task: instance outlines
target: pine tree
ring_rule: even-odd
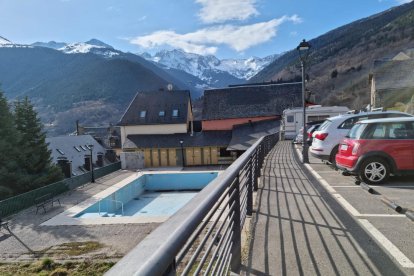
[[[0,91],[0,199],[2,199],[11,196],[16,193],[19,189],[18,183],[20,183],[22,179],[21,170],[18,163],[18,153],[19,155],[18,146],[19,134],[15,127],[13,117],[6,99],[2,91]]]
[[[20,148],[19,161],[21,168],[24,170],[26,177],[24,177],[25,183],[22,183],[24,187],[24,190],[29,190],[49,184],[59,180],[63,177],[60,169],[54,165],[52,165],[51,158],[51,153],[48,149],[47,144],[45,141],[46,135],[42,128],[42,125],[35,110],[27,97],[23,100],[15,102],[15,112],[14,110],[16,130],[20,133],[19,148]]]

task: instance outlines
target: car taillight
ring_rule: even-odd
[[[352,155],[356,155],[359,148],[360,144],[355,142],[353,145],[352,151]]]
[[[319,133],[315,135],[315,138],[322,141],[325,140],[328,135],[328,133]]]
[[[312,137],[312,133],[308,132],[308,138],[311,139]]]

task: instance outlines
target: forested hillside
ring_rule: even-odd
[[[374,60],[390,58],[402,51],[414,48],[414,2],[412,2],[363,19],[359,20],[331,31],[319,37],[309,40],[312,46],[307,68],[309,77],[308,88],[315,96],[317,102],[324,104],[335,105],[342,104],[347,105],[351,108],[359,108],[369,103],[369,76]],[[299,57],[295,49],[284,54],[249,81],[254,82],[289,80],[300,75]]]

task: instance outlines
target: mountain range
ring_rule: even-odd
[[[194,56],[178,51],[164,52],[165,56],[173,57],[180,54],[180,63],[175,65],[170,60],[168,67],[162,63],[149,60],[135,54],[122,52],[103,42],[96,39],[92,39],[86,42],[75,43],[55,42],[37,42],[30,45],[16,44],[0,36],[0,78],[1,88],[9,99],[27,96],[33,101],[50,135],[64,134],[73,131],[74,121],[79,120],[81,124],[90,125],[116,123],[122,114],[127,105],[137,91],[150,90],[157,90],[165,87],[170,83],[174,85],[175,89],[190,89],[193,99],[201,96],[204,89],[219,87],[245,82],[245,79],[240,79],[225,71],[216,69],[203,65],[198,66],[194,62]],[[203,71],[190,70],[188,65],[184,71],[184,63],[191,64]],[[199,56],[200,63],[207,64],[203,57]],[[214,59],[219,62],[215,57],[210,56],[205,59]],[[236,66],[232,66],[233,71],[237,71]],[[195,71],[200,75],[192,75]]]
[[[405,52],[414,47],[414,1],[403,5],[398,6],[366,18],[361,19],[333,30],[316,38],[309,40],[311,47],[310,53],[306,63],[306,70],[308,77],[307,87],[316,98],[316,102],[326,105],[345,105],[352,109],[358,109],[370,103],[370,75],[375,60],[382,60],[391,58],[401,52]],[[250,82],[283,81],[301,78],[299,56],[296,50],[291,50],[280,56],[277,60],[270,64],[255,76],[248,81]]]

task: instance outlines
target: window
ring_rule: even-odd
[[[56,149],[61,155],[65,155],[65,154],[62,150],[58,149]]]
[[[165,112],[166,111],[163,110],[159,111],[159,115],[160,117],[164,117],[165,116]]]
[[[288,117],[287,115],[287,122],[289,123],[293,123],[294,121],[294,116],[293,115],[289,115]]]
[[[179,110],[177,109],[173,109],[172,112],[172,116],[174,117],[178,117],[179,115]]]
[[[81,152],[81,150],[76,146],[74,146],[75,150],[79,152]]]
[[[142,110],[144,111],[140,111],[140,118],[145,118],[146,116],[146,110]]]
[[[86,151],[87,149],[85,147],[81,145],[82,146],[80,146],[83,151]]]
[[[340,124],[338,128],[341,129],[351,129],[354,125],[355,123],[359,121],[368,119],[368,116],[360,116],[358,117],[353,117],[346,120],[341,124]]]
[[[318,131],[322,131],[326,129],[330,126],[332,122],[329,120],[327,120],[319,126]]]

